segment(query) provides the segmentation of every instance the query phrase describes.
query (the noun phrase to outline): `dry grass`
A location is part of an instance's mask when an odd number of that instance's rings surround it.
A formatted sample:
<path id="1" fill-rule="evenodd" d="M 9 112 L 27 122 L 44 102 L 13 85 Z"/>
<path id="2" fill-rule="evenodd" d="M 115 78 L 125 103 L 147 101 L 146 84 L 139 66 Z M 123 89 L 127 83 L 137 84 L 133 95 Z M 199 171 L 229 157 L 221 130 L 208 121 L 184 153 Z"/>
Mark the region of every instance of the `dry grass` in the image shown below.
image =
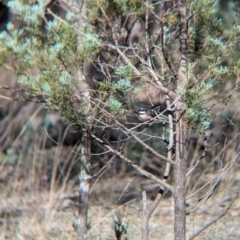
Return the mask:
<path id="1" fill-rule="evenodd" d="M 76 239 L 76 232 L 72 225 L 75 218 L 76 209 L 73 202 L 64 197 L 74 194 L 75 187 L 72 192 L 68 190 L 63 193 L 61 189 L 49 191 L 45 190 L 37 191 L 33 189 L 26 191 L 19 191 L 15 190 L 11 192 L 4 189 L 1 194 L 0 217 L 0 225 L 1 239 L 72 239 Z M 89 239 L 115 239 L 113 228 L 113 217 L 116 213 L 121 216 L 122 221 L 127 224 L 127 239 L 137 240 L 141 239 L 141 200 L 134 200 L 121 206 L 117 206 L 111 201 L 107 201 L 107 197 L 117 195 L 114 185 L 119 187 L 119 179 L 108 179 L 106 183 L 112 182 L 112 188 L 109 187 L 109 195 L 102 196 L 102 204 L 99 203 L 99 199 L 90 199 L 89 216 L 90 225 L 89 234 Z M 219 191 L 195 212 L 187 216 L 187 235 L 189 236 L 223 211 L 235 194 L 231 191 Z M 239 220 L 240 214 L 240 199 L 237 199 L 229 212 L 221 219 L 195 239 L 239 239 L 240 235 L 240 224 Z M 173 203 L 171 198 L 164 198 L 152 216 L 149 224 L 151 240 L 164 239 L 173 239 Z M 191 203 L 188 209 L 194 205 Z"/>

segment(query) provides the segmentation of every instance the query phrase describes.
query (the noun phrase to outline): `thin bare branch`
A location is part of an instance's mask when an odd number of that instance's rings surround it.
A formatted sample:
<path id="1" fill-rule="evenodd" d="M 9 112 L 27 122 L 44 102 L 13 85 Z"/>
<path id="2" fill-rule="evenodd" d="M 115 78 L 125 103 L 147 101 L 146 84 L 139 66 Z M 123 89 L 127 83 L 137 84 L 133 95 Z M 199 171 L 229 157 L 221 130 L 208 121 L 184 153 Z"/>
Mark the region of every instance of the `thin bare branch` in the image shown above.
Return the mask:
<path id="1" fill-rule="evenodd" d="M 118 151 L 114 149 L 108 145 L 106 145 L 103 141 L 93 134 L 91 133 L 92 138 L 94 139 L 107 149 L 118 156 L 126 162 L 136 170 L 142 175 L 150 179 L 151 179 L 156 182 L 160 185 L 163 186 L 172 193 L 173 193 L 173 188 L 172 186 L 168 184 L 156 177 L 152 174 L 138 166 L 129 159 L 123 155 Z"/>
<path id="2" fill-rule="evenodd" d="M 186 179 L 187 178 L 196 170 L 199 165 L 201 160 L 206 157 L 208 148 L 207 149 L 207 144 L 209 136 L 205 136 L 204 141 L 204 151 L 200 157 L 198 159 L 192 168 L 193 169 L 190 169 L 186 175 Z"/>
<path id="3" fill-rule="evenodd" d="M 232 206 L 235 201 L 239 196 L 239 192 L 238 191 L 235 197 L 234 197 L 232 201 L 223 212 L 216 217 L 210 221 L 204 226 L 195 233 L 188 238 L 188 240 L 191 240 L 198 236 L 199 234 L 212 225 L 225 215 L 229 210 Z"/>

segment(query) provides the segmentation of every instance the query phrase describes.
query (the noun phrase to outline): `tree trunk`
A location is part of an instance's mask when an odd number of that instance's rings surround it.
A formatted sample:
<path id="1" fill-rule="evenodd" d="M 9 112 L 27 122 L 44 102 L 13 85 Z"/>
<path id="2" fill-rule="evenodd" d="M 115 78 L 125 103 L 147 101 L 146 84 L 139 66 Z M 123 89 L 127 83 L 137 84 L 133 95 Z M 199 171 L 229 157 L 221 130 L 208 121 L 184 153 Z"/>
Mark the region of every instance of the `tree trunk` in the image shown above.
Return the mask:
<path id="1" fill-rule="evenodd" d="M 174 198 L 174 213 L 175 217 L 174 224 L 174 230 L 175 240 L 185 240 L 186 236 L 186 228 L 185 199 L 186 168 L 186 124 L 182 118 L 182 113 L 185 109 L 183 108 L 182 104 L 184 104 L 184 95 L 180 97 L 176 105 L 176 118 L 178 121 L 176 125 L 176 153 L 175 160 L 176 164 L 175 169 L 175 175 Z M 188 84 L 187 68 L 188 62 L 187 50 L 188 48 L 188 21 L 186 5 L 186 0 L 176 0 L 176 4 L 178 5 L 178 11 L 180 18 L 180 24 L 179 22 L 180 32 L 179 40 L 180 48 L 180 59 L 178 71 L 177 81 L 178 88 L 185 92 Z"/>
<path id="2" fill-rule="evenodd" d="M 89 134 L 85 132 L 83 132 L 81 147 L 80 152 L 80 163 L 79 184 L 79 216 L 77 225 L 77 229 L 78 235 L 77 240 L 86 240 L 87 238 L 87 223 L 88 203 L 90 184 L 90 179 L 91 177 L 89 172 L 90 164 L 89 162 L 90 158 L 90 141 Z"/>
<path id="3" fill-rule="evenodd" d="M 174 230 L 175 240 L 185 240 L 186 234 L 186 227 L 185 202 L 185 198 L 186 168 L 186 148 L 185 141 L 186 137 L 185 134 L 186 130 L 182 119 L 177 123 L 176 130 L 176 164 L 175 175 L 174 208 Z M 177 117 L 180 117 L 180 114 L 178 112 Z"/>

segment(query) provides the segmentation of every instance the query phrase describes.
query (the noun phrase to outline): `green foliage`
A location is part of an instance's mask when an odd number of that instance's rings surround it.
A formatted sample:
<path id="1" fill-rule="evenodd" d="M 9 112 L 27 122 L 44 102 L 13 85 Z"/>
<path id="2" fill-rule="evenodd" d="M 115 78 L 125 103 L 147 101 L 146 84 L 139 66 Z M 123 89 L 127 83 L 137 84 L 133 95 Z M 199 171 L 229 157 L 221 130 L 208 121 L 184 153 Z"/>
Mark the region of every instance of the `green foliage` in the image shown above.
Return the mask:
<path id="1" fill-rule="evenodd" d="M 115 114 L 117 114 L 120 110 L 122 106 L 122 103 L 116 98 L 112 95 L 108 98 L 108 99 L 107 101 L 111 112 Z"/>
<path id="2" fill-rule="evenodd" d="M 117 17 L 122 14 L 125 15 L 130 14 L 128 13 L 135 14 L 142 14 L 146 9 L 145 5 L 143 4 L 142 0 L 97 0 L 99 1 L 93 0 L 86 0 L 85 2 L 87 14 L 92 20 L 99 19 L 103 17 L 105 18 L 107 15 L 108 19 Z"/>
<path id="3" fill-rule="evenodd" d="M 33 96 L 43 96 L 50 108 L 59 110 L 64 117 L 74 124 L 79 124 L 85 120 L 88 114 L 86 110 L 87 106 L 74 96 L 81 91 L 81 85 L 76 77 L 78 70 L 82 68 L 84 62 L 94 62 L 95 68 L 106 70 L 108 78 L 97 85 L 97 91 L 92 91 L 94 96 L 102 101 L 101 107 L 106 107 L 115 116 L 120 116 L 124 108 L 129 110 L 130 106 L 125 92 L 131 90 L 139 95 L 144 96 L 146 91 L 146 82 L 139 79 L 138 89 L 134 87 L 131 81 L 135 76 L 132 67 L 125 65 L 129 60 L 140 73 L 142 79 L 146 78 L 151 79 L 153 74 L 149 70 L 150 65 L 160 79 L 171 79 L 173 75 L 166 62 L 162 61 L 164 57 L 159 46 L 160 38 L 155 30 L 158 21 L 152 13 L 150 18 L 148 35 L 146 40 L 145 32 L 139 33 L 144 27 L 145 13 L 157 10 L 159 4 L 155 1 L 129 0 L 84 0 L 84 9 L 83 20 L 80 21 L 81 12 L 68 10 L 65 20 L 53 15 L 53 20 L 47 20 L 45 17 L 49 0 L 38 1 L 11 0 L 6 3 L 23 23 L 22 29 L 15 29 L 12 24 L 8 24 L 7 31 L 0 32 L 0 64 L 6 66 L 16 72 L 20 83 L 24 85 Z M 211 79 L 223 82 L 226 76 L 239 76 L 239 61 L 234 61 L 240 57 L 238 51 L 240 36 L 239 22 L 235 21 L 230 31 L 226 34 L 224 22 L 219 13 L 218 0 L 187 0 L 187 12 L 192 13 L 189 17 L 188 40 L 188 46 L 187 58 L 189 59 L 187 71 L 186 86 L 194 86 L 188 90 L 179 88 L 173 81 L 170 87 L 180 95 L 186 98 L 188 109 L 185 116 L 192 128 L 200 132 L 208 125 L 209 115 L 204 107 L 205 102 L 211 91 L 208 85 Z M 178 57 L 179 42 L 176 33 L 180 32 L 179 13 L 172 7 L 170 1 L 165 7 L 169 7 L 162 18 L 163 27 L 162 29 L 165 54 L 175 68 L 175 61 Z M 141 20 L 142 25 L 135 28 L 136 34 L 141 38 L 132 51 L 129 44 L 130 34 L 136 20 Z M 139 58 L 146 61 L 147 55 L 145 45 L 149 46 L 152 63 L 148 66 L 142 63 Z M 122 52 L 128 60 L 119 55 L 118 49 Z M 202 126 L 196 123 L 202 119 Z M 234 6 L 239 6 L 238 2 L 234 1 Z M 237 17 L 237 10 L 233 10 Z M 230 57 L 235 60 L 230 61 Z"/>
<path id="4" fill-rule="evenodd" d="M 123 108 L 122 107 L 127 104 L 127 100 L 124 96 L 126 91 L 130 90 L 133 87 L 130 81 L 133 76 L 133 72 L 131 68 L 128 66 L 122 66 L 118 68 L 117 68 L 115 72 L 118 75 L 123 78 L 121 78 L 116 81 L 112 81 L 109 79 L 107 79 L 99 83 L 98 88 L 99 90 L 104 92 L 107 93 L 108 99 L 107 101 L 110 112 L 115 115 L 115 117 L 122 119 L 124 118 L 123 112 Z"/>
<path id="5" fill-rule="evenodd" d="M 101 91 L 105 91 L 109 93 L 109 94 L 113 94 L 117 92 L 119 93 L 121 92 L 123 93 L 131 88 L 132 88 L 132 86 L 129 80 L 125 79 L 121 79 L 116 82 L 115 83 L 108 79 L 105 80 L 99 83 L 99 90 Z"/>
<path id="6" fill-rule="evenodd" d="M 224 56 L 224 55 L 226 52 L 226 46 L 224 42 L 219 38 L 215 38 L 209 37 L 208 45 L 207 48 L 209 49 L 208 54 L 209 57 L 213 59 L 215 59 L 213 54 L 216 52 L 218 52 L 218 54 Z"/>
<path id="7" fill-rule="evenodd" d="M 217 83 L 217 82 L 221 81 L 223 77 L 230 73 L 229 67 L 221 65 L 221 59 L 219 56 L 218 58 L 214 58 L 212 64 L 208 65 L 206 77 L 209 79 L 201 78 L 205 80 L 202 80 L 199 84 L 199 79 L 194 72 L 194 68 L 200 63 L 198 61 L 194 62 L 188 64 L 188 76 L 192 84 L 187 91 L 185 89 L 177 88 L 176 93 L 180 96 L 184 96 L 186 101 L 187 107 L 184 117 L 188 124 L 188 128 L 192 131 L 196 131 L 197 133 L 202 134 L 204 130 L 208 128 L 211 122 L 211 116 L 209 111 L 206 107 L 208 100 L 216 95 L 218 89 L 213 90 L 213 88 Z M 221 44 L 223 52 L 224 50 L 224 45 Z M 216 41 L 217 44 L 222 42 Z"/>
<path id="8" fill-rule="evenodd" d="M 111 92 L 111 86 L 112 84 L 110 79 L 106 79 L 101 82 L 99 82 L 98 87 L 99 90 L 102 91 L 107 92 Z"/>
<path id="9" fill-rule="evenodd" d="M 186 113 L 185 111 L 184 117 L 188 124 L 189 129 L 190 129 L 199 133 L 200 134 L 204 132 L 204 130 L 208 128 L 210 124 L 211 120 L 209 111 L 205 109 L 206 102 L 213 94 L 212 89 L 215 84 L 215 81 L 211 80 L 207 81 L 209 82 L 203 82 L 194 86 L 194 87 L 188 89 L 186 93 L 185 94 L 185 98 L 187 106 Z"/>
<path id="10" fill-rule="evenodd" d="M 190 44 L 194 49 L 195 52 L 199 53 L 199 51 L 201 51 L 201 55 L 205 55 L 203 54 L 209 55 L 209 51 L 211 50 L 211 46 L 210 44 L 207 48 L 206 44 L 208 41 L 207 37 L 209 36 L 213 39 L 220 38 L 222 35 L 223 30 L 223 26 L 221 21 L 222 20 L 217 18 L 217 12 L 219 11 L 218 6 L 218 1 L 214 0 L 207 0 L 199 1 L 195 0 L 193 1 L 189 1 L 189 7 L 194 13 L 194 19 L 193 24 L 189 27 L 190 39 Z M 191 34 L 192 29 L 193 30 L 193 34 Z"/>
<path id="11" fill-rule="evenodd" d="M 112 84 L 112 91 L 114 92 L 119 91 L 124 92 L 131 89 L 132 87 L 132 86 L 129 80 L 125 79 L 121 79 L 119 80 L 115 83 Z"/>
<path id="12" fill-rule="evenodd" d="M 173 13 L 169 13 L 166 17 L 165 21 L 168 26 L 171 27 L 176 25 L 179 20 L 179 18 L 176 12 L 171 12 Z"/>
<path id="13" fill-rule="evenodd" d="M 194 72 L 194 69 L 198 63 L 198 61 L 194 61 L 196 62 L 188 62 L 187 73 L 188 79 L 192 80 L 195 84 L 197 81 L 196 76 Z M 180 95 L 183 93 L 178 92 L 178 95 Z"/>
<path id="14" fill-rule="evenodd" d="M 94 33 L 86 33 L 83 38 L 82 41 L 82 54 L 83 54 L 85 59 L 90 60 L 91 60 L 94 55 L 99 52 L 100 48 L 101 41 L 98 35 Z"/>
<path id="15" fill-rule="evenodd" d="M 41 25 L 44 17 L 45 11 L 45 4 L 50 1 L 46 1 L 48 0 L 43 1 L 39 1 L 38 4 L 24 4 L 24 1 L 20 1 L 12 0 L 7 2 L 8 7 L 10 7 L 13 12 L 24 22 L 29 26 L 33 27 L 37 27 Z"/>
<path id="16" fill-rule="evenodd" d="M 134 12 L 135 14 L 139 14 L 143 13 L 146 8 L 145 8 L 143 3 L 142 0 L 114 0 L 115 3 L 118 4 L 119 8 L 126 14 L 130 12 L 132 13 Z"/>
<path id="17" fill-rule="evenodd" d="M 116 69 L 115 73 L 118 75 L 119 75 L 123 78 L 130 80 L 132 79 L 134 75 L 133 72 L 132 68 L 130 66 L 126 65 L 122 66 L 120 66 L 120 67 Z"/>
<path id="18" fill-rule="evenodd" d="M 59 110 L 62 116 L 68 120 L 73 124 L 81 124 L 85 119 L 84 114 L 78 114 L 83 111 L 81 105 L 73 96 L 77 89 L 77 85 L 75 76 L 77 69 L 82 66 L 84 59 L 90 60 L 94 55 L 98 53 L 101 42 L 97 34 L 91 32 L 84 35 L 81 42 L 72 23 L 75 15 L 67 14 L 67 21 L 56 18 L 50 21 L 44 22 L 45 6 L 48 1 L 41 1 L 35 4 L 27 4 L 22 1 L 13 0 L 6 2 L 11 9 L 24 23 L 22 29 L 14 29 L 13 24 L 9 23 L 6 31 L 1 32 L 0 37 L 0 45 L 1 49 L 0 56 L 1 64 L 6 65 L 7 60 L 12 63 L 13 58 L 20 60 L 15 63 L 14 69 L 18 76 L 19 83 L 23 84 L 33 96 L 44 96 L 48 107 Z M 11 64 L 9 68 L 13 69 Z"/>
<path id="19" fill-rule="evenodd" d="M 188 29 L 189 37 L 189 46 L 191 47 L 192 55 L 191 54 L 192 62 L 188 62 L 188 72 L 187 74 L 189 83 L 187 84 L 190 86 L 187 90 L 178 88 L 176 92 L 179 95 L 184 96 L 188 107 L 187 108 L 184 116 L 189 125 L 189 129 L 202 133 L 204 129 L 208 128 L 211 121 L 209 109 L 206 108 L 207 102 L 209 98 L 214 96 L 213 86 L 218 82 L 222 82 L 226 79 L 226 76 L 232 74 L 232 70 L 229 66 L 229 62 L 225 60 L 232 55 L 235 50 L 232 50 L 238 46 L 231 41 L 238 36 L 237 35 L 237 31 L 232 32 L 231 37 L 224 35 L 224 24 L 222 19 L 219 14 L 219 5 L 217 0 L 206 0 L 200 1 L 194 0 L 192 1 L 188 1 L 188 7 L 194 12 L 193 19 Z"/>
<path id="20" fill-rule="evenodd" d="M 122 119 L 120 120 L 124 119 L 124 118 L 123 111 L 124 113 L 123 105 L 127 105 L 127 101 L 125 97 L 124 98 L 124 93 L 132 88 L 132 86 L 129 80 L 125 79 L 120 79 L 116 82 L 112 82 L 111 80 L 107 79 L 102 82 L 99 83 L 99 88 L 98 88 L 101 92 L 105 92 L 106 93 L 108 97 L 107 102 L 108 107 L 111 113 L 117 118 Z"/>

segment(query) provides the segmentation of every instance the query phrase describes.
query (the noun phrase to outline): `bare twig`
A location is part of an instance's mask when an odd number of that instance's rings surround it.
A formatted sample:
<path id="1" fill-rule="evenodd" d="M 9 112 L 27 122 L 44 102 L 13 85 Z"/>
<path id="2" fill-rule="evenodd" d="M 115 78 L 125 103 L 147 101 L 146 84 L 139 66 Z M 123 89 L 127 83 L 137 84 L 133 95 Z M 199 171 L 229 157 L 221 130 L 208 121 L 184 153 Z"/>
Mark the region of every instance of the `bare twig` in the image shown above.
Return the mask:
<path id="1" fill-rule="evenodd" d="M 147 204 L 146 192 L 145 191 L 142 193 L 143 197 L 143 207 L 142 226 L 142 238 L 143 240 L 147 240 L 148 238 L 149 229 L 148 228 L 148 223 L 149 219 L 154 211 L 158 205 L 161 199 L 164 192 L 164 186 L 161 186 L 157 195 L 153 203 L 148 207 Z M 171 114 L 168 115 L 169 120 L 170 136 L 168 147 L 168 159 L 172 160 L 172 153 L 174 141 L 173 130 L 173 119 Z M 167 162 L 164 174 L 163 181 L 166 183 L 170 172 L 171 164 Z M 166 96 L 167 102 L 167 107 L 170 108 L 170 101 L 168 96 Z"/>
<path id="2" fill-rule="evenodd" d="M 188 240 L 191 240 L 198 236 L 198 235 L 210 226 L 216 222 L 226 214 L 231 207 L 235 201 L 239 196 L 239 192 L 238 191 L 235 197 L 234 197 L 232 201 L 223 212 L 216 217 L 210 221 L 204 226 L 195 233 L 188 238 Z"/>
<path id="3" fill-rule="evenodd" d="M 124 133 L 130 134 L 132 137 L 149 151 L 155 155 L 156 156 L 165 161 L 170 163 L 170 164 L 174 166 L 175 164 L 175 162 L 173 160 L 169 159 L 166 157 L 162 155 L 157 152 L 147 144 L 138 137 L 137 137 L 135 133 L 128 129 L 125 125 L 121 123 L 108 112 L 104 109 L 102 107 L 101 112 L 103 112 L 107 116 L 113 119 L 113 121 L 119 126 L 117 127 L 121 127 L 122 130 L 126 132 Z M 98 101 L 100 100 L 96 99 L 94 100 Z"/>
<path id="4" fill-rule="evenodd" d="M 198 159 L 192 168 L 193 169 L 190 169 L 186 175 L 186 179 L 187 178 L 196 170 L 199 165 L 201 160 L 206 157 L 208 149 L 207 148 L 207 144 L 209 136 L 205 136 L 204 139 L 204 151 L 203 153 Z"/>
<path id="5" fill-rule="evenodd" d="M 169 57 L 166 52 L 164 46 L 164 31 L 163 24 L 161 21 L 160 26 L 161 30 L 160 34 L 161 40 L 161 48 L 164 58 L 164 59 L 173 75 L 176 80 L 178 77 L 177 71 L 176 70 L 170 60 Z"/>
<path id="6" fill-rule="evenodd" d="M 136 170 L 142 175 L 150 179 L 151 179 L 159 184 L 159 185 L 163 186 L 167 189 L 172 193 L 173 193 L 173 188 L 172 186 L 168 184 L 156 177 L 152 174 L 138 166 L 129 159 L 123 155 L 118 151 L 108 145 L 96 136 L 95 135 L 91 133 L 92 138 L 94 139 L 111 152 L 115 154 L 125 161 L 126 162 Z"/>
<path id="7" fill-rule="evenodd" d="M 185 199 L 189 199 L 191 198 L 195 195 L 205 187 L 209 184 L 221 174 L 229 169 L 236 160 L 239 155 L 239 153 L 237 153 L 235 157 L 232 161 L 231 163 L 226 166 L 218 173 L 217 173 L 215 177 L 214 177 L 203 186 L 192 194 Z M 239 137 L 239 133 L 238 133 L 218 154 L 213 160 L 212 162 L 213 162 L 225 151 L 226 151 L 227 147 L 228 149 L 230 145 Z"/>
<path id="8" fill-rule="evenodd" d="M 197 193 L 208 185 L 216 179 L 217 179 L 213 186 L 205 195 L 205 196 L 199 199 L 198 202 L 202 200 L 204 198 L 206 198 L 205 202 L 204 202 L 200 205 L 203 205 L 212 195 L 216 189 L 219 185 L 220 181 L 223 176 L 228 170 L 232 168 L 234 162 L 238 159 L 239 154 L 238 152 L 232 161 L 232 162 L 225 166 L 217 175 L 207 182 L 204 186 L 199 189 L 193 194 L 187 198 L 188 200 L 191 196 L 192 197 L 197 194 Z M 192 212 L 197 210 L 200 206 L 196 209 L 195 206 L 198 204 L 196 204 L 185 214 L 188 214 L 192 213 Z M 195 208 L 194 210 L 192 209 Z"/>
<path id="9" fill-rule="evenodd" d="M 109 44 L 102 44 L 103 48 L 108 47 L 112 49 L 113 50 L 117 51 L 120 56 L 122 57 L 126 64 L 128 64 L 132 69 L 136 75 L 137 77 L 141 77 L 142 75 L 140 71 L 131 63 L 129 59 L 124 53 L 125 52 L 122 52 L 118 46 L 116 46 Z"/>

